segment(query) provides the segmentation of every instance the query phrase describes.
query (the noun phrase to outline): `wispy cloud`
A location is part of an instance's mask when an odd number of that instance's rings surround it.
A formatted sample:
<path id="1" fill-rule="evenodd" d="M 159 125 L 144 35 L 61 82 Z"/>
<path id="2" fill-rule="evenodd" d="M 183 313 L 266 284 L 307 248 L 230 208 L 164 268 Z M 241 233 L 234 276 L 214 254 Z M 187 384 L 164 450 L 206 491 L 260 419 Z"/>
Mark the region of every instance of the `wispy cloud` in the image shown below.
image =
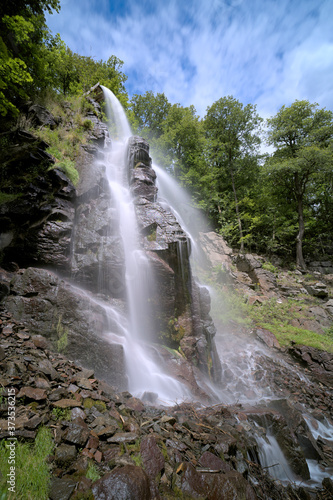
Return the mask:
<path id="1" fill-rule="evenodd" d="M 89 0 L 64 0 L 61 14 L 48 17 L 48 23 L 52 30 L 60 33 L 65 41 L 74 51 L 100 59 L 107 59 L 112 53 L 124 61 L 124 71 L 128 76 L 127 88 L 130 94 L 152 90 L 156 92 L 164 92 L 170 101 L 188 105 L 193 104 L 202 117 L 207 107 L 222 96 L 232 95 L 245 104 L 249 102 L 257 105 L 263 117 L 272 116 L 282 104 L 288 105 L 296 99 L 307 99 L 333 110 L 333 19 L 331 13 L 331 0 L 203 0 L 190 0 L 183 2 L 172 0 L 129 0 L 125 1 Z"/>

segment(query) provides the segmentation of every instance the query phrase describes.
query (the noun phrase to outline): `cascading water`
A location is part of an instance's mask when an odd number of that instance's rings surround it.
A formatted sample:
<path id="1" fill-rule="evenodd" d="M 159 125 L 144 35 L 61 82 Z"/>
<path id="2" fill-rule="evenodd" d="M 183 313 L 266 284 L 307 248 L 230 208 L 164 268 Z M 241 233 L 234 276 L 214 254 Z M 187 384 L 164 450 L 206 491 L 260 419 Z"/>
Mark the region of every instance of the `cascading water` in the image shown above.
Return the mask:
<path id="1" fill-rule="evenodd" d="M 266 379 L 264 366 L 270 367 L 273 361 L 275 366 L 288 371 L 291 376 L 304 382 L 308 382 L 300 372 L 295 367 L 288 364 L 277 356 L 273 357 L 272 353 L 253 339 L 247 339 L 246 344 L 236 336 L 226 334 L 220 331 L 217 313 L 221 310 L 221 304 L 215 292 L 214 287 L 208 286 L 212 301 L 211 315 L 217 330 L 215 340 L 217 349 L 222 365 L 222 387 L 211 387 L 222 402 L 231 404 L 237 402 L 250 404 L 267 401 L 281 397 L 278 393 L 274 393 L 270 385 L 269 377 Z M 193 208 L 190 197 L 166 171 L 155 165 L 154 169 L 157 174 L 160 202 L 168 206 L 174 213 L 179 222 L 188 234 L 192 245 L 191 264 L 201 281 L 205 282 L 205 261 L 199 242 L 199 231 L 205 232 L 205 224 L 199 211 Z M 265 437 L 256 435 L 261 465 L 267 469 L 271 476 L 283 482 L 298 482 L 299 478 L 294 474 L 279 445 L 274 435 L 268 431 Z M 330 468 L 324 467 L 315 460 L 307 459 L 311 480 L 305 483 L 312 487 L 320 484 L 323 478 L 332 473 Z M 327 442 L 332 443 L 333 429 L 329 422 L 317 423 L 315 427 L 308 422 L 309 429 L 316 440 L 318 436 L 324 437 Z"/>
<path id="2" fill-rule="evenodd" d="M 150 309 L 149 298 L 154 292 L 154 279 L 149 261 L 145 253 L 139 246 L 139 232 L 137 226 L 134 204 L 130 192 L 125 158 L 128 139 L 132 134 L 125 114 L 118 100 L 109 89 L 102 87 L 105 99 L 108 118 L 110 125 L 110 132 L 113 138 L 111 147 L 104 151 L 106 162 L 106 169 L 112 200 L 119 216 L 119 230 L 123 243 L 125 267 L 125 278 L 128 307 L 129 326 L 124 331 L 124 337 L 118 337 L 110 336 L 110 341 L 116 341 L 122 343 L 124 350 L 127 369 L 129 391 L 137 396 L 141 396 L 146 392 L 156 393 L 161 401 L 168 404 L 187 398 L 189 393 L 185 386 L 169 375 L 152 359 L 151 352 L 154 348 L 146 342 L 152 341 L 153 327 L 151 320 L 152 315 Z"/>
<path id="3" fill-rule="evenodd" d="M 126 141 L 131 133 L 124 111 L 115 97 L 108 89 L 103 88 L 106 100 L 110 107 L 110 117 L 112 121 L 113 142 L 112 149 L 106 151 L 107 159 L 107 172 L 113 201 L 116 205 L 119 216 L 119 224 L 124 250 L 126 273 L 126 284 L 129 313 L 129 324 L 123 327 L 123 319 L 117 334 L 109 332 L 109 342 L 122 344 L 125 354 L 130 391 L 140 397 L 146 392 L 157 393 L 160 401 L 168 404 L 191 397 L 186 387 L 166 373 L 161 367 L 156 349 L 148 343 L 154 330 L 149 322 L 149 307 L 148 298 L 155 286 L 148 259 L 139 246 L 139 238 L 133 202 L 131 198 L 125 164 Z M 263 359 L 271 359 L 271 352 L 255 343 L 244 348 L 236 337 L 228 344 L 226 336 L 217 335 L 217 343 L 218 351 L 224 367 L 224 386 L 212 388 L 221 401 L 231 403 L 237 402 L 250 403 L 277 397 L 269 386 L 269 382 L 258 386 L 258 367 Z M 198 231 L 205 231 L 205 223 L 199 212 L 192 208 L 190 196 L 183 190 L 173 178 L 162 169 L 154 164 L 159 192 L 159 203 L 172 210 L 191 240 L 192 252 L 191 262 L 202 280 L 205 261 L 198 239 Z M 283 481 L 297 481 L 274 436 L 267 431 L 266 437 L 257 436 L 261 465 L 267 467 L 272 476 Z M 316 464 L 308 460 L 309 468 L 315 482 L 320 481 L 327 471 L 321 471 Z M 180 243 L 179 248 L 179 261 L 181 264 L 182 248 Z M 214 318 L 214 308 L 211 313 L 217 327 L 219 322 Z M 332 431 L 329 425 L 323 430 L 327 433 Z M 298 376 L 297 371 L 289 367 L 294 376 Z M 214 290 L 209 289 L 214 299 Z"/>

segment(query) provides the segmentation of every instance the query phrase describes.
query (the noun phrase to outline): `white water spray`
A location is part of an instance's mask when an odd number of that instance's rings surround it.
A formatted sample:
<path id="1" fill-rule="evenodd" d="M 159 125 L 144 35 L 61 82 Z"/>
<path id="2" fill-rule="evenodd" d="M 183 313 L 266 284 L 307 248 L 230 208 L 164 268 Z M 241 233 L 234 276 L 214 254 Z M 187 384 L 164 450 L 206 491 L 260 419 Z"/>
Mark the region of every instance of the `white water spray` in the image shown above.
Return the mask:
<path id="1" fill-rule="evenodd" d="M 146 392 L 155 392 L 163 403 L 171 404 L 191 396 L 185 386 L 169 375 L 151 358 L 155 350 L 146 343 L 153 338 L 152 312 L 149 303 L 149 298 L 154 292 L 154 279 L 149 261 L 145 253 L 139 246 L 139 233 L 136 220 L 135 210 L 129 187 L 126 159 L 127 141 L 132 134 L 124 111 L 118 100 L 110 90 L 102 86 L 107 107 L 110 132 L 112 136 L 112 147 L 106 151 L 107 166 L 106 170 L 113 202 L 119 216 L 119 230 L 123 242 L 125 266 L 125 278 L 128 304 L 129 326 L 124 331 L 124 337 L 110 335 L 110 341 L 121 343 L 124 349 L 129 383 L 129 391 L 140 398 Z"/>

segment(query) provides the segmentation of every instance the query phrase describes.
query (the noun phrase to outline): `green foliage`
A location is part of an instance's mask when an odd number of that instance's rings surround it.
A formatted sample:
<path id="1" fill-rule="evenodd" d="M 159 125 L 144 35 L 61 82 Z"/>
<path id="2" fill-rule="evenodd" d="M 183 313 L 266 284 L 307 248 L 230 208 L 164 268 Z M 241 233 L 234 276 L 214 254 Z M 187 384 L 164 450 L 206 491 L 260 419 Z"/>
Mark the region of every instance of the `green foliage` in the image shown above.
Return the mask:
<path id="1" fill-rule="evenodd" d="M 303 240 L 308 228 L 308 219 L 318 213 L 320 208 L 322 195 L 318 190 L 318 184 L 323 186 L 323 178 L 332 175 L 333 152 L 332 148 L 333 130 L 333 112 L 323 109 L 318 109 L 318 104 L 311 104 L 307 101 L 296 101 L 288 107 L 282 106 L 278 113 L 268 121 L 268 142 L 276 147 L 276 151 L 268 160 L 265 165 L 265 169 L 270 180 L 272 192 L 279 191 L 292 207 L 298 218 L 298 232 L 295 238 L 296 246 L 296 260 L 298 265 L 305 269 L 305 263 L 303 255 Z M 320 196 L 312 196 L 315 192 Z M 326 197 L 325 202 L 329 201 Z"/>
<path id="2" fill-rule="evenodd" d="M 68 328 L 63 327 L 62 322 L 62 318 L 63 317 L 59 316 L 58 323 L 56 329 L 56 331 L 58 339 L 56 344 L 57 346 L 57 350 L 62 353 L 65 352 L 68 345 L 68 332 L 69 332 Z"/>
<path id="3" fill-rule="evenodd" d="M 57 162 L 56 167 L 62 170 L 67 176 L 70 179 L 74 186 L 78 185 L 79 178 L 79 174 L 75 166 L 75 162 L 71 160 L 67 159 L 65 159 L 65 160 Z"/>
<path id="4" fill-rule="evenodd" d="M 0 114 L 10 118 L 18 116 L 18 104 L 30 94 L 36 93 L 46 81 L 46 69 L 47 65 L 45 57 L 47 50 L 47 44 L 50 37 L 45 21 L 44 11 L 59 10 L 59 0 L 53 0 L 48 1 L 38 0 L 25 2 L 21 0 L 14 2 L 2 2 L 0 10 Z"/>
<path id="5" fill-rule="evenodd" d="M 262 266 L 263 269 L 271 272 L 275 274 L 279 273 L 278 272 L 278 270 L 272 263 L 268 262 L 264 262 Z"/>
<path id="6" fill-rule="evenodd" d="M 52 415 L 56 421 L 64 420 L 66 421 L 70 421 L 71 419 L 71 410 L 68 408 L 63 408 L 65 409 L 55 407 L 52 411 Z"/>
<path id="7" fill-rule="evenodd" d="M 281 302 L 274 299 L 270 299 L 261 304 L 257 305 L 249 306 L 249 315 L 256 324 L 272 332 L 277 338 L 281 345 L 288 345 L 292 342 L 309 346 L 322 350 L 333 352 L 333 343 L 329 333 L 321 334 L 297 327 L 292 326 L 292 322 L 307 315 L 307 310 L 306 306 L 301 306 L 299 302 L 291 299 Z"/>
<path id="8" fill-rule="evenodd" d="M 100 479 L 101 475 L 97 467 L 94 463 L 90 462 L 85 476 L 93 482 L 98 481 L 96 480 Z"/>
<path id="9" fill-rule="evenodd" d="M 15 495 L 11 496 L 9 494 L 8 498 L 14 498 L 18 500 L 32 500 L 37 499 L 44 500 L 48 499 L 48 493 L 50 477 L 49 466 L 47 462 L 48 455 L 51 454 L 54 447 L 50 430 L 42 426 L 38 431 L 34 445 L 24 443 L 16 442 L 15 449 L 15 476 L 16 482 Z M 3 440 L 0 444 L 0 469 L 2 473 L 0 481 L 0 495 L 6 494 L 7 490 L 7 475 L 9 471 L 10 464 L 8 463 L 9 455 L 9 448 L 5 445 L 10 443 Z"/>
<path id="10" fill-rule="evenodd" d="M 9 193 L 1 192 L 0 190 L 0 205 L 13 201 L 19 197 L 22 196 L 22 193 L 11 194 Z"/>

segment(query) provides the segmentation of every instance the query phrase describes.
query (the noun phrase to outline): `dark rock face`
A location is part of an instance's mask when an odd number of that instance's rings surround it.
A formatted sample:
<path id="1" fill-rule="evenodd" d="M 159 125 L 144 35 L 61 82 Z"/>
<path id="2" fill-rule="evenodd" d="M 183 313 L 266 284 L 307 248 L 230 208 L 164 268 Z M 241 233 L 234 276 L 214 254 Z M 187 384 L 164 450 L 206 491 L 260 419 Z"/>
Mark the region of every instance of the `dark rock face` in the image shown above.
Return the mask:
<path id="1" fill-rule="evenodd" d="M 62 269 L 69 269 L 69 256 L 71 235 L 74 219 L 75 188 L 63 172 L 57 169 L 48 169 L 54 165 L 54 159 L 45 151 L 48 145 L 31 134 L 23 131 L 18 131 L 13 139 L 17 140 L 17 144 L 9 148 L 7 152 L 2 152 L 2 174 L 4 179 L 8 178 L 8 188 L 5 180 L 2 184 L 2 191 L 6 192 L 14 181 L 17 194 L 14 200 L 0 205 L 0 245 L 3 266 L 8 266 L 13 261 L 22 267 L 35 264 L 44 265 L 50 265 Z"/>
<path id="2" fill-rule="evenodd" d="M 149 479 L 143 469 L 135 466 L 128 465 L 111 472 L 95 483 L 92 489 L 94 500 L 102 500 L 106 499 L 111 500 L 150 500 L 151 496 L 150 494 Z"/>
<path id="3" fill-rule="evenodd" d="M 333 354 L 315 349 L 316 348 L 300 345 L 299 345 L 289 348 L 289 352 L 302 366 L 306 366 L 310 370 L 312 375 L 319 381 L 325 384 L 329 387 L 332 387 L 333 381 Z"/>
<path id="4" fill-rule="evenodd" d="M 7 297 L 6 306 L 16 319 L 25 323 L 32 333 L 43 335 L 51 341 L 56 350 L 63 338 L 63 349 L 67 355 L 79 362 L 85 367 L 94 369 L 97 375 L 109 381 L 121 390 L 126 388 L 126 379 L 122 347 L 118 344 L 112 344 L 106 339 L 109 331 L 118 332 L 118 326 L 108 317 L 105 309 L 89 298 L 87 294 L 73 287 L 52 273 L 41 269 L 29 268 L 21 274 L 16 275 L 11 283 L 11 294 Z"/>
<path id="5" fill-rule="evenodd" d="M 54 117 L 47 109 L 40 105 L 36 104 L 29 107 L 28 113 L 28 117 L 31 121 L 34 127 L 41 126 L 48 126 L 52 129 L 56 127 L 58 123 Z"/>

